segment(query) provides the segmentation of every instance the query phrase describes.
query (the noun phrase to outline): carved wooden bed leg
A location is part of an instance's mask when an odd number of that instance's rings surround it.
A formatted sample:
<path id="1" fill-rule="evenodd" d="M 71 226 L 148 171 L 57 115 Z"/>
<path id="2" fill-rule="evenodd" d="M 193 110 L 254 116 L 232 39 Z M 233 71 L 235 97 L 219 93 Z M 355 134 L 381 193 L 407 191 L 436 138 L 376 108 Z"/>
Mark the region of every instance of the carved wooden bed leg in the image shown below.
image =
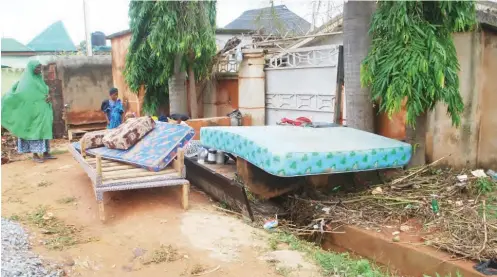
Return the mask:
<path id="1" fill-rule="evenodd" d="M 106 220 L 104 205 L 104 201 L 102 200 L 103 201 L 98 201 L 99 215 L 100 220 L 103 222 Z"/>
<path id="2" fill-rule="evenodd" d="M 104 204 L 104 193 L 102 192 L 96 192 L 96 196 L 98 204 L 98 209 L 99 217 L 102 222 L 106 219 L 105 215 Z M 96 171 L 97 175 L 96 180 L 97 178 L 97 183 L 99 186 L 102 179 L 102 158 L 99 154 L 96 157 Z"/>
<path id="3" fill-rule="evenodd" d="M 188 209 L 189 203 L 189 194 L 190 184 L 188 183 L 182 185 L 182 198 L 181 200 L 183 209 Z"/>

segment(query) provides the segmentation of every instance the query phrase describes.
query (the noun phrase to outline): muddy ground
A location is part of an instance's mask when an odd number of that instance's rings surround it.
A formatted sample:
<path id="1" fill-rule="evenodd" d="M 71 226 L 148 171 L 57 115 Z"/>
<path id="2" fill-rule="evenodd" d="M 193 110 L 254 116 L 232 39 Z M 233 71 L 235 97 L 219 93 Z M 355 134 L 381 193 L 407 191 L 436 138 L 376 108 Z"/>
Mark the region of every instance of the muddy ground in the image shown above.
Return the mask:
<path id="1" fill-rule="evenodd" d="M 80 241 L 75 245 L 65 247 L 61 250 L 52 250 L 45 244 L 51 235 L 26 220 L 19 220 L 32 234 L 33 250 L 47 260 L 56 261 L 64 265 L 65 272 L 70 276 L 191 276 L 196 274 L 208 273 L 202 276 L 281 276 L 274 258 L 267 259 L 269 249 L 266 232 L 252 227 L 238 219 L 222 214 L 214 208 L 208 197 L 193 188 L 190 197 L 190 209 L 185 212 L 180 206 L 180 188 L 162 188 L 108 193 L 105 204 L 107 219 L 105 223 L 100 223 L 97 213 L 98 209 L 89 178 L 69 153 L 57 155 L 58 159 L 40 164 L 27 160 L 2 165 L 2 217 L 25 218 L 42 206 L 47 207 L 47 213 L 69 226 L 77 228 Z M 318 276 L 314 269 L 292 253 L 283 252 L 282 256 L 288 256 L 293 265 L 292 259 L 302 264 L 293 272 L 293 276 Z M 172 261 L 153 262 L 161 249 L 168 249 L 176 253 Z M 295 273 L 300 270 L 307 272 Z"/>

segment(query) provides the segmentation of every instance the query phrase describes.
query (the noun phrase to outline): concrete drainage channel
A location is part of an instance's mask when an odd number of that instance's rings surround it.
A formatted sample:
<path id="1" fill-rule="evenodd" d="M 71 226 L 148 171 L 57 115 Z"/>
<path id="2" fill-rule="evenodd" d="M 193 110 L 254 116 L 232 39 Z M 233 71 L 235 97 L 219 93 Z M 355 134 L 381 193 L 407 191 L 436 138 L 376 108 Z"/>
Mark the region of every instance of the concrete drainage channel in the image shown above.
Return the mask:
<path id="1" fill-rule="evenodd" d="M 458 273 L 465 277 L 485 276 L 473 269 L 473 263 L 453 258 L 448 254 L 428 246 L 403 242 L 395 242 L 383 235 L 352 226 L 347 226 L 342 229 L 343 233 L 327 233 L 322 241 L 322 248 L 326 250 L 332 250 L 336 252 L 351 252 L 392 269 L 404 276 L 449 276 L 456 277 Z M 253 219 L 252 210 L 259 208 L 255 205 L 251 205 L 245 194 L 243 187 L 238 187 L 229 174 L 218 171 L 214 171 L 205 166 L 198 165 L 193 160 L 185 159 L 185 164 L 187 168 L 187 178 L 193 184 L 200 188 L 216 200 L 241 211 L 246 217 Z"/>
<path id="2" fill-rule="evenodd" d="M 405 243 L 393 242 L 382 235 L 378 234 L 352 226 L 347 226 L 342 228 L 343 233 L 326 234 L 322 242 L 322 249 L 340 252 L 349 251 L 395 270 L 406 276 L 452 276 L 479 277 L 486 276 L 473 269 L 473 263 L 452 257 L 448 254 L 428 246 Z"/>

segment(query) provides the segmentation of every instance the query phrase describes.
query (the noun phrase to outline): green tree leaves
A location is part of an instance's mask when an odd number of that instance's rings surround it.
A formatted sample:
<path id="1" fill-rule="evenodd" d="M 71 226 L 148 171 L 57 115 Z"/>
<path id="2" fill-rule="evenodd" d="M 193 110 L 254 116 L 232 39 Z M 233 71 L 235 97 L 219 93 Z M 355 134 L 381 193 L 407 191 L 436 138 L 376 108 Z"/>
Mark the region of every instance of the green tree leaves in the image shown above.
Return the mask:
<path id="1" fill-rule="evenodd" d="M 143 84 L 146 90 L 145 99 L 143 110 L 148 113 L 155 113 L 160 104 L 167 101 L 168 89 L 168 80 L 172 76 L 174 68 L 174 59 L 178 54 L 182 56 L 182 68 L 185 69 L 189 65 L 193 65 L 196 79 L 200 80 L 208 76 L 212 68 L 212 58 L 217 50 L 215 38 L 216 1 L 131 1 L 129 7 L 130 27 L 132 34 L 127 56 L 124 74 L 126 82 L 133 92 L 137 92 Z"/>
<path id="2" fill-rule="evenodd" d="M 406 99 L 407 123 L 413 127 L 416 117 L 428 110 L 433 109 L 438 101 L 447 104 L 447 112 L 451 117 L 453 125 L 458 126 L 460 122 L 460 116 L 464 107 L 459 91 L 459 81 L 458 77 L 459 65 L 452 37 L 452 32 L 471 30 L 476 24 L 475 2 L 470 1 L 380 1 L 372 21 L 370 32 L 372 39 L 372 44 L 368 54 L 361 67 L 361 82 L 363 86 L 370 86 L 372 98 L 380 103 L 379 107 L 381 112 L 385 112 L 390 116 L 401 109 L 402 102 Z"/>

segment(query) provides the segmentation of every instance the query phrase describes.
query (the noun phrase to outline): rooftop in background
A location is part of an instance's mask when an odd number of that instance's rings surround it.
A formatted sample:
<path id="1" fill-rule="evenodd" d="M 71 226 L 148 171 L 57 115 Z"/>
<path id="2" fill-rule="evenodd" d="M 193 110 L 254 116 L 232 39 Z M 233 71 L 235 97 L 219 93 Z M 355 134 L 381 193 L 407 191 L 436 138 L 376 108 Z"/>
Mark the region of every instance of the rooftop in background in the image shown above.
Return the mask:
<path id="1" fill-rule="evenodd" d="M 284 5 L 277 6 L 269 7 L 258 9 L 248 10 L 232 22 L 226 25 L 224 29 L 239 29 L 262 30 L 266 33 L 280 34 L 284 34 L 287 32 L 300 35 L 305 34 L 311 29 L 311 24 L 307 21 L 290 10 Z"/>
<path id="2" fill-rule="evenodd" d="M 244 34 L 249 33 L 254 31 L 250 29 L 233 29 L 217 28 L 215 32 L 217 34 Z M 106 37 L 106 39 L 112 39 L 114 38 L 123 36 L 131 33 L 131 31 L 130 29 L 126 29 L 126 30 L 121 31 L 111 34 Z"/>
<path id="3" fill-rule="evenodd" d="M 62 21 L 57 21 L 46 29 L 41 33 L 34 38 L 27 46 L 31 48 L 35 51 L 40 52 L 54 52 L 73 51 L 77 51 L 75 45 L 69 35 Z"/>
<path id="4" fill-rule="evenodd" d="M 33 52 L 34 50 L 28 47 L 16 40 L 12 38 L 2 38 L 1 41 L 1 52 Z"/>

